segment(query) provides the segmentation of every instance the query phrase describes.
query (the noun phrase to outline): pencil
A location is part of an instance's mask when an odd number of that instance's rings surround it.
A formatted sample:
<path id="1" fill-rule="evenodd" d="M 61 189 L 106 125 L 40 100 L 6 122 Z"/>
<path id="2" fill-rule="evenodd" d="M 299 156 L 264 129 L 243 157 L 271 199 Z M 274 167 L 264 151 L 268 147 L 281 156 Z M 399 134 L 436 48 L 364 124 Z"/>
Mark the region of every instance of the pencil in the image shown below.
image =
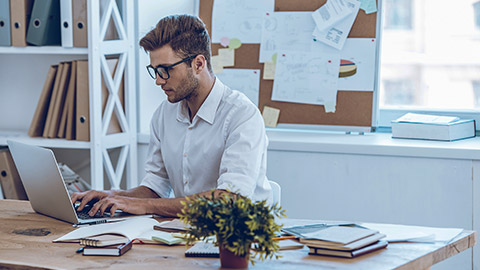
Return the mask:
<path id="1" fill-rule="evenodd" d="M 273 240 L 276 241 L 291 239 L 295 239 L 298 237 L 294 236 L 283 236 L 279 237 L 274 237 Z"/>

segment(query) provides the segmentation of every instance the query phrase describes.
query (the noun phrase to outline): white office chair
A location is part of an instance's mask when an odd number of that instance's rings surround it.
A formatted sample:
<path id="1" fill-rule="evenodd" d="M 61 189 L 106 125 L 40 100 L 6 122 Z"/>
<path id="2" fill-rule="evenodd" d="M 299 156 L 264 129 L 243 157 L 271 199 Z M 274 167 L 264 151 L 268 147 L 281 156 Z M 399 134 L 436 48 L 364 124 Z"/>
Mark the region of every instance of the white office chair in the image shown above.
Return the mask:
<path id="1" fill-rule="evenodd" d="M 273 181 L 269 180 L 269 182 L 272 188 L 273 198 L 273 204 L 278 203 L 279 207 L 281 204 L 281 188 L 279 184 Z"/>

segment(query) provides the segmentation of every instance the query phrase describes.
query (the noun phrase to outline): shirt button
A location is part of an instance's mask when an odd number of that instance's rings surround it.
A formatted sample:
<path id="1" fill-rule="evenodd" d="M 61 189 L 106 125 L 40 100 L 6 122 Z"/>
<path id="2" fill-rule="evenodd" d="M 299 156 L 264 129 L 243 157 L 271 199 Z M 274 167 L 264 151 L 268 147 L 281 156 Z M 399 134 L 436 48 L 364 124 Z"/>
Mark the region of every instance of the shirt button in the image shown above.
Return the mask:
<path id="1" fill-rule="evenodd" d="M 188 154 L 184 153 L 184 157 L 187 157 L 187 155 Z"/>
<path id="2" fill-rule="evenodd" d="M 190 127 L 187 129 L 191 130 L 194 128 Z"/>

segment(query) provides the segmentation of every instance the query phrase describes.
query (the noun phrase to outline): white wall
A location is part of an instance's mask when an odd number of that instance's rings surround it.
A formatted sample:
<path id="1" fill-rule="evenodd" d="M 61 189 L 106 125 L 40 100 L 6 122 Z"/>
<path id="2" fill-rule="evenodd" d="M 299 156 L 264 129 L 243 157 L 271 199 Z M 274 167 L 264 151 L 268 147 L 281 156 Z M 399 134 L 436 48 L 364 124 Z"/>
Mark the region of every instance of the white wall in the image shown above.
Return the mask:
<path id="1" fill-rule="evenodd" d="M 165 95 L 161 88 L 155 85 L 154 81 L 148 74 L 145 67 L 149 64 L 149 58 L 147 53 L 139 47 L 138 50 L 138 91 L 138 133 L 149 133 L 149 127 L 151 116 L 159 104 L 165 99 Z M 154 28 L 157 22 L 163 17 L 175 14 L 194 14 L 195 0 L 178 0 L 174 1 L 164 0 L 142 0 L 138 2 L 138 42 L 147 33 Z"/>

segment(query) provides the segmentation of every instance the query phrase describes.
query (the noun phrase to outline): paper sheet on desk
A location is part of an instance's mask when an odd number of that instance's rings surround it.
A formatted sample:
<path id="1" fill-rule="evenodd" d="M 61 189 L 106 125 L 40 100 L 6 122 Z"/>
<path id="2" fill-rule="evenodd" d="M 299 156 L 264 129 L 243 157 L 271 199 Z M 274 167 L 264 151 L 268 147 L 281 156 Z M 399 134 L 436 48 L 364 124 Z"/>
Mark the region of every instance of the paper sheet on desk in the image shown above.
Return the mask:
<path id="1" fill-rule="evenodd" d="M 380 224 L 362 223 L 361 225 L 366 227 L 370 229 L 377 230 L 387 236 L 383 240 L 390 242 L 405 242 L 403 241 L 412 242 L 449 242 L 461 233 L 464 229 L 454 228 L 437 228 L 433 227 L 413 226 L 402 225 L 388 224 Z"/>

